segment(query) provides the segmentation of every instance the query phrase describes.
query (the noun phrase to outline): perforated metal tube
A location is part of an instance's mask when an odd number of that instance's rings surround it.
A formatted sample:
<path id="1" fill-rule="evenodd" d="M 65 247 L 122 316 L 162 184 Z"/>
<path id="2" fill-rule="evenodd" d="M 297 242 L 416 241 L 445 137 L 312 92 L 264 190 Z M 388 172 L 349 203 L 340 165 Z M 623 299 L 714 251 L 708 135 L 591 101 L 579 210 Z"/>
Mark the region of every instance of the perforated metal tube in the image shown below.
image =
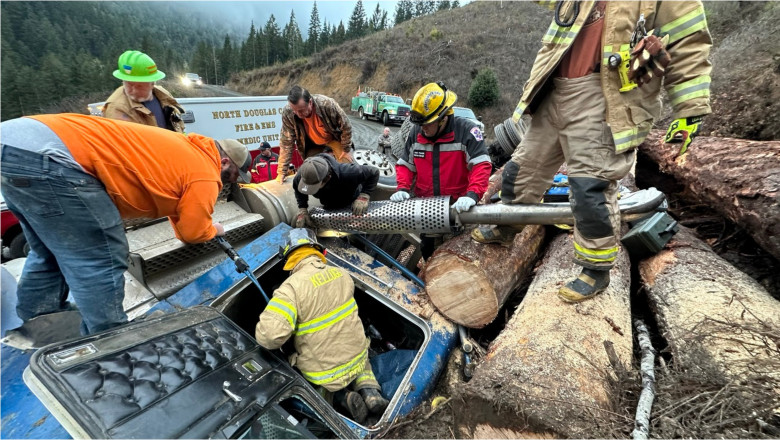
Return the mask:
<path id="1" fill-rule="evenodd" d="M 362 216 L 353 216 L 350 208 L 333 211 L 326 211 L 321 208 L 314 208 L 309 211 L 318 228 L 345 231 L 359 231 L 370 234 L 415 233 L 451 233 L 451 224 L 449 204 L 449 197 L 435 197 L 433 198 L 415 198 L 402 202 L 381 201 L 377 202 L 371 202 L 368 212 Z"/>

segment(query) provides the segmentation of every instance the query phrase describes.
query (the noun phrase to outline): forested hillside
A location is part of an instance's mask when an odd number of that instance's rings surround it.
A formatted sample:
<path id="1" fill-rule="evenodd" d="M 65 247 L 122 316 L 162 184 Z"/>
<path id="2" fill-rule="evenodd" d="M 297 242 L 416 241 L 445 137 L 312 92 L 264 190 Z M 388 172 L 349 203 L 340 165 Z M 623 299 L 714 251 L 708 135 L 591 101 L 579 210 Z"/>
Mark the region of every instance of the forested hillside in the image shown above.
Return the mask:
<path id="1" fill-rule="evenodd" d="M 224 24 L 192 13 L 184 3 L 170 2 L 57 2 L 4 1 L 0 4 L 2 52 L 2 120 L 40 112 L 49 105 L 67 97 L 82 95 L 92 92 L 114 90 L 120 83 L 112 75 L 119 54 L 129 49 L 137 49 L 148 53 L 168 76 L 184 72 L 199 42 L 219 42 L 228 31 Z"/>

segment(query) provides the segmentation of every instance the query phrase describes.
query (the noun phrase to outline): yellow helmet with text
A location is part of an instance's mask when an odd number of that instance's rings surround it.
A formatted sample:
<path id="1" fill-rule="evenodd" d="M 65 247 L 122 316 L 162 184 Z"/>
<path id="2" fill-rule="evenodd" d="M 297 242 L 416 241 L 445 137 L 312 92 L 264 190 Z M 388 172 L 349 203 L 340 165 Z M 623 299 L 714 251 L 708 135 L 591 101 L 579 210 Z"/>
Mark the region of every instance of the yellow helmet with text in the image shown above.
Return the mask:
<path id="1" fill-rule="evenodd" d="M 420 125 L 429 124 L 438 121 L 447 115 L 450 115 L 454 113 L 453 107 L 457 100 L 457 95 L 453 92 L 448 90 L 442 81 L 427 84 L 418 90 L 413 99 L 410 114 L 410 121 L 415 124 Z"/>

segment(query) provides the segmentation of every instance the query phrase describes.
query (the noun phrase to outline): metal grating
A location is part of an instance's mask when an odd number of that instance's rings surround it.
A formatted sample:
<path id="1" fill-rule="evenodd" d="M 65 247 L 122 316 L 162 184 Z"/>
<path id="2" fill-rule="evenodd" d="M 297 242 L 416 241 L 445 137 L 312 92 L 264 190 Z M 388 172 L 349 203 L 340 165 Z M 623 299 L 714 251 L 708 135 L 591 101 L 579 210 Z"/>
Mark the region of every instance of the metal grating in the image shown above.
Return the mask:
<path id="1" fill-rule="evenodd" d="M 362 216 L 353 216 L 350 208 L 331 211 L 327 211 L 321 208 L 314 208 L 310 210 L 311 215 L 318 228 L 345 231 L 359 231 L 369 234 L 384 234 L 412 232 L 417 233 L 451 233 L 450 210 L 449 204 L 450 196 L 429 198 L 415 198 L 402 202 L 381 201 L 377 202 L 370 202 L 368 212 Z"/>

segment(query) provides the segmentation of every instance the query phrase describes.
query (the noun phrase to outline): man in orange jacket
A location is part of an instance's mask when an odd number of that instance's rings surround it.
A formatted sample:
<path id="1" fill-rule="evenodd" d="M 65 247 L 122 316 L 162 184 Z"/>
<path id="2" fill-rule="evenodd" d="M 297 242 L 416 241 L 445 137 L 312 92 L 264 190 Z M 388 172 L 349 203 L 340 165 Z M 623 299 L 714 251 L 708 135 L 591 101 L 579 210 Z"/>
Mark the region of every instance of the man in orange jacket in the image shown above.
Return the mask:
<path id="1" fill-rule="evenodd" d="M 223 183 L 248 182 L 251 158 L 246 147 L 234 140 L 216 140 L 197 134 L 187 135 L 134 123 L 76 114 L 57 114 L 18 118 L 0 124 L 2 143 L 1 164 L 2 194 L 9 208 L 19 220 L 31 248 L 17 290 L 18 300 L 17 313 L 22 320 L 67 309 L 68 291 L 72 295 L 82 315 L 82 333 L 87 334 L 104 330 L 128 321 L 122 305 L 124 295 L 124 273 L 127 268 L 129 250 L 122 219 L 168 217 L 177 238 L 187 243 L 202 243 L 224 234 L 223 226 L 212 221 L 213 208 Z"/>

